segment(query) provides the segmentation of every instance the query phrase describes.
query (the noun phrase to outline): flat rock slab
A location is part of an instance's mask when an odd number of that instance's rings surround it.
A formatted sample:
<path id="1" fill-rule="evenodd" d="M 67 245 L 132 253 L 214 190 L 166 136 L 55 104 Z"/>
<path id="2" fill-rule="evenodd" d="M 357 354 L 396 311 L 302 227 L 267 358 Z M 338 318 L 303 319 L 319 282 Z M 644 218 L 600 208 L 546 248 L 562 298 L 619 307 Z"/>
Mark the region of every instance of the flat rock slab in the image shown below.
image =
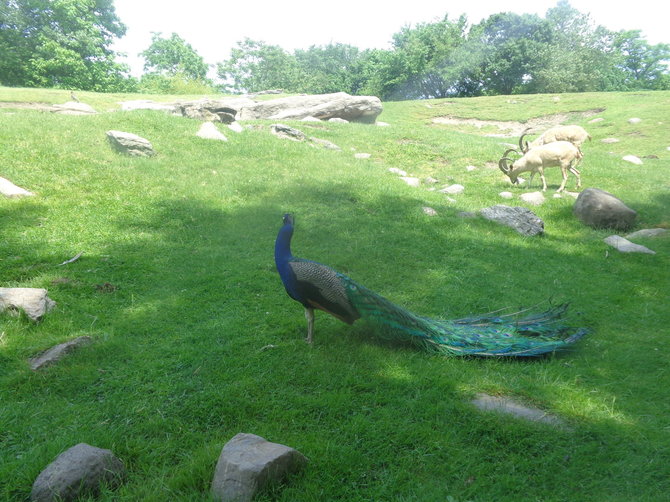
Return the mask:
<path id="1" fill-rule="evenodd" d="M 650 229 L 643 229 L 632 233 L 625 236 L 628 239 L 642 238 L 646 238 L 657 237 L 666 234 L 669 230 L 662 228 L 654 228 Z"/>
<path id="2" fill-rule="evenodd" d="M 89 105 L 85 103 L 72 101 L 61 104 L 53 105 L 53 110 L 55 113 L 69 115 L 91 115 L 97 113 L 95 109 Z"/>
<path id="3" fill-rule="evenodd" d="M 472 404 L 482 411 L 493 411 L 510 415 L 514 417 L 530 421 L 544 423 L 554 426 L 565 426 L 565 422 L 558 417 L 547 413 L 540 409 L 526 406 L 505 397 L 493 396 L 480 392 L 472 402 Z"/>
<path id="4" fill-rule="evenodd" d="M 29 363 L 32 370 L 36 371 L 60 361 L 63 357 L 80 347 L 89 344 L 92 340 L 90 336 L 81 336 L 72 340 L 55 346 L 47 350 L 35 357 L 30 359 Z"/>
<path id="5" fill-rule="evenodd" d="M 483 209 L 479 212 L 484 218 L 510 227 L 522 235 L 529 236 L 542 235 L 544 232 L 544 223 L 540 218 L 527 208 L 521 207 L 512 207 L 500 204 L 487 208 Z"/>
<path id="6" fill-rule="evenodd" d="M 28 196 L 34 196 L 33 193 L 18 186 L 14 184 L 10 181 L 4 178 L 0 177 L 0 193 L 7 197 L 12 198 L 16 198 Z"/>
<path id="7" fill-rule="evenodd" d="M 270 129 L 271 133 L 280 138 L 285 139 L 289 139 L 295 141 L 304 141 L 308 138 L 303 132 L 299 130 L 283 124 L 271 124 Z"/>
<path id="8" fill-rule="evenodd" d="M 111 130 L 106 133 L 110 142 L 115 149 L 120 152 L 132 156 L 139 156 L 146 157 L 155 155 L 155 152 L 150 142 L 146 139 L 135 134 L 121 131 Z"/>
<path id="9" fill-rule="evenodd" d="M 635 253 L 656 254 L 654 251 L 644 246 L 636 244 L 620 236 L 616 235 L 612 235 L 604 239 L 604 242 L 609 245 L 621 252 L 630 253 Z"/>
<path id="10" fill-rule="evenodd" d="M 83 495 L 99 493 L 102 483 L 108 486 L 114 486 L 119 485 L 125 475 L 125 468 L 122 462 L 109 450 L 97 448 L 81 442 L 62 453 L 38 475 L 33 485 L 31 495 L 31 502 L 41 502 L 72 501 Z"/>
<path id="11" fill-rule="evenodd" d="M 622 160 L 637 165 L 641 165 L 643 164 L 642 160 L 638 157 L 633 155 L 627 155 L 623 157 L 622 156 Z"/>
<path id="12" fill-rule="evenodd" d="M 235 436 L 224 446 L 217 463 L 211 487 L 211 492 L 216 501 L 229 502 L 250 502 L 257 492 L 272 483 L 279 482 L 288 475 L 304 468 L 308 461 L 306 457 L 296 450 L 280 444 L 270 442 L 259 436 L 252 434 L 240 433 Z"/>
<path id="13" fill-rule="evenodd" d="M 0 288 L 0 312 L 11 309 L 24 311 L 27 316 L 33 321 L 37 321 L 41 318 L 57 304 L 47 296 L 47 289 L 35 288 Z"/>

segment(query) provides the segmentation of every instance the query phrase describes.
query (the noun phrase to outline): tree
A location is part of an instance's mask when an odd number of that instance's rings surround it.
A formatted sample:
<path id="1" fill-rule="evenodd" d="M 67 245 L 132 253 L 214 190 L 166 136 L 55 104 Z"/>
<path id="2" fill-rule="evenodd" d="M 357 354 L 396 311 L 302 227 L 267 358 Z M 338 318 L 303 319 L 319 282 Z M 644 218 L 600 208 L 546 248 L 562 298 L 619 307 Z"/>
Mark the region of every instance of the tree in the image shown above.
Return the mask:
<path id="1" fill-rule="evenodd" d="M 171 37 L 167 39 L 161 37 L 161 33 L 153 32 L 150 47 L 139 54 L 145 59 L 144 71 L 168 76 L 183 75 L 187 78 L 195 80 L 206 80 L 209 67 L 201 56 L 184 40 L 177 33 L 172 33 Z"/>
<path id="2" fill-rule="evenodd" d="M 613 46 L 620 57 L 620 67 L 622 74 L 623 85 L 626 90 L 647 88 L 656 89 L 662 89 L 667 88 L 668 80 L 668 68 L 665 62 L 670 60 L 670 45 L 666 44 L 651 45 L 642 38 L 639 30 L 629 30 L 616 33 Z"/>
<path id="3" fill-rule="evenodd" d="M 361 53 L 358 48 L 349 45 L 337 43 L 324 46 L 312 46 L 306 50 L 297 50 L 293 52 L 299 67 L 299 73 L 305 76 L 299 82 L 300 88 L 293 90 L 302 92 L 315 93 L 348 92 L 346 93 L 356 94 L 362 85 L 360 65 L 361 61 Z"/>
<path id="4" fill-rule="evenodd" d="M 230 58 L 218 64 L 217 69 L 218 76 L 224 81 L 223 90 L 230 92 L 257 92 L 265 90 L 279 88 L 289 91 L 293 91 L 300 86 L 300 69 L 295 56 L 288 53 L 278 46 L 269 45 L 262 41 L 255 41 L 247 38 L 231 50 Z"/>
<path id="5" fill-rule="evenodd" d="M 5 0 L 0 9 L 0 83 L 4 85 L 54 87 L 103 91 L 125 89 L 128 84 L 127 76 L 128 68 L 114 61 L 115 53 L 109 48 L 114 39 L 123 35 L 126 29 L 116 15 L 112 0 Z"/>

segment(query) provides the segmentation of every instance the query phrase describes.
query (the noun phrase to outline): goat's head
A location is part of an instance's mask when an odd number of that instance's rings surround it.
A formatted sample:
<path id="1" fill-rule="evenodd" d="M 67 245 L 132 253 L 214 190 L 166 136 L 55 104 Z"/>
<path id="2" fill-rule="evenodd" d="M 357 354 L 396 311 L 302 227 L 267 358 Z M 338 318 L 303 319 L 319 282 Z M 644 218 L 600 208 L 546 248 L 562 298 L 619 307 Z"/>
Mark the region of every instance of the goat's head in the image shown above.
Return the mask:
<path id="1" fill-rule="evenodd" d="M 513 184 L 518 184 L 518 179 L 517 174 L 513 173 L 514 161 L 508 157 L 508 153 L 514 152 L 518 153 L 516 149 L 507 149 L 499 161 L 499 168 L 504 174 L 508 176 Z M 507 163 L 511 161 L 511 165 Z"/>

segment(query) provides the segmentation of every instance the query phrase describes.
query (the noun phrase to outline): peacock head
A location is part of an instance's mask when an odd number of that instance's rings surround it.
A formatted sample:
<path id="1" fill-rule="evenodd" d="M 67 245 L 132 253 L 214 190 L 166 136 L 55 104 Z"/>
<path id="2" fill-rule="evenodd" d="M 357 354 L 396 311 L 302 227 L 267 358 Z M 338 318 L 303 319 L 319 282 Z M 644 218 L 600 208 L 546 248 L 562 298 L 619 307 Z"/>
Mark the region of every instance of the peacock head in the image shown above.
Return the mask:
<path id="1" fill-rule="evenodd" d="M 283 217 L 283 224 L 286 225 L 294 225 L 294 218 L 293 214 L 289 213 L 285 213 Z"/>

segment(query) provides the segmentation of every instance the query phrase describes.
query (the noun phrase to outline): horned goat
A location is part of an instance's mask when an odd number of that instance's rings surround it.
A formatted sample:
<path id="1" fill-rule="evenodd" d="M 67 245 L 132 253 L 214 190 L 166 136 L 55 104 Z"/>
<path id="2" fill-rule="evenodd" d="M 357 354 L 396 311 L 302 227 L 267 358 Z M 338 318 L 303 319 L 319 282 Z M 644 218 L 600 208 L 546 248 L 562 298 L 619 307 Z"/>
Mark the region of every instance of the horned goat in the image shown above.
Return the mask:
<path id="1" fill-rule="evenodd" d="M 557 141 L 567 141 L 579 148 L 587 139 L 591 141 L 591 137 L 585 129 L 580 126 L 574 125 L 552 127 L 543 133 L 543 134 L 530 143 L 523 141 L 523 137 L 527 135 L 530 128 L 524 130 L 519 140 L 519 148 L 524 154 L 530 149 Z"/>
<path id="2" fill-rule="evenodd" d="M 567 141 L 557 141 L 548 144 L 532 148 L 520 158 L 514 161 L 506 156 L 511 152 L 516 152 L 515 148 L 507 150 L 499 161 L 499 167 L 510 179 L 514 184 L 518 183 L 518 175 L 525 172 L 531 172 L 529 183 L 531 183 L 535 172 L 539 173 L 543 183 L 543 191 L 548 190 L 544 173 L 544 169 L 550 167 L 560 167 L 562 172 L 563 180 L 557 192 L 563 191 L 567 182 L 568 171 L 572 172 L 577 178 L 577 188 L 581 187 L 580 173 L 575 167 L 584 157 L 579 148 Z M 507 162 L 512 162 L 511 167 Z"/>

